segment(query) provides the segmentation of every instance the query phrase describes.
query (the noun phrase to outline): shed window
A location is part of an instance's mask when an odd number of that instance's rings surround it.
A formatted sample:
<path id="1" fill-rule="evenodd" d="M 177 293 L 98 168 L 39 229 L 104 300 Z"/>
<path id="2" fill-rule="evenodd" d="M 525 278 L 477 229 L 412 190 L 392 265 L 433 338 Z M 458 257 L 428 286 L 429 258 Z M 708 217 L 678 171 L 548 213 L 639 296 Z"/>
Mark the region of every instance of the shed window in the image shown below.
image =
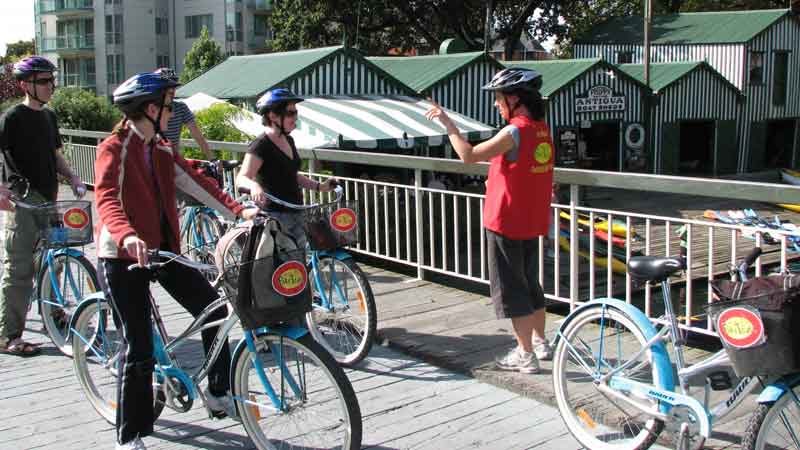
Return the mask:
<path id="1" fill-rule="evenodd" d="M 621 51 L 617 52 L 617 63 L 620 64 L 628 64 L 633 63 L 633 52 L 631 51 Z"/>
<path id="2" fill-rule="evenodd" d="M 772 103 L 776 106 L 785 106 L 786 102 L 787 94 L 788 68 L 788 61 L 789 53 L 785 51 L 776 51 L 774 54 L 773 89 Z"/>
<path id="3" fill-rule="evenodd" d="M 762 52 L 750 52 L 750 67 L 749 71 L 750 77 L 750 85 L 760 85 L 764 83 L 763 77 L 764 53 Z"/>

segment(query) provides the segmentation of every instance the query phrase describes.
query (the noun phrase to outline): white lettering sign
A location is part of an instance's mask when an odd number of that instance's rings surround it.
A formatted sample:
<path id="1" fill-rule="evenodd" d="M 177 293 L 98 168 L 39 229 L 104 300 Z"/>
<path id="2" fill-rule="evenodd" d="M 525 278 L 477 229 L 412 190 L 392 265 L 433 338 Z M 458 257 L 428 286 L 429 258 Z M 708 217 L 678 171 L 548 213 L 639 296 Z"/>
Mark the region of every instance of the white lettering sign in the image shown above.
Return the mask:
<path id="1" fill-rule="evenodd" d="M 575 109 L 576 113 L 615 111 L 625 111 L 625 96 L 613 96 L 613 90 L 607 86 L 599 85 L 591 88 L 588 92 L 586 97 L 580 97 L 575 99 Z"/>

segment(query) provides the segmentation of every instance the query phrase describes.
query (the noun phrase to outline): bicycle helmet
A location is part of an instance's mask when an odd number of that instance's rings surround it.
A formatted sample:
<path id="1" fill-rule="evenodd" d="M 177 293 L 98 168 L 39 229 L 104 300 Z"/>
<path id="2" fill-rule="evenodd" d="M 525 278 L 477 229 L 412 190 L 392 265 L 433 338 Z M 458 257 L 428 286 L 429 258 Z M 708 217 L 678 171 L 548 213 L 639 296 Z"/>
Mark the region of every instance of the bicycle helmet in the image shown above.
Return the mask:
<path id="1" fill-rule="evenodd" d="M 521 68 L 506 68 L 496 73 L 490 82 L 481 88 L 482 90 L 498 91 L 505 93 L 511 92 L 516 90 L 533 91 L 538 91 L 542 84 L 542 76 L 534 70 Z"/>
<path id="2" fill-rule="evenodd" d="M 297 103 L 303 101 L 303 98 L 298 96 L 287 89 L 283 88 L 277 88 L 266 92 L 256 101 L 256 110 L 258 114 L 263 116 L 270 111 L 274 111 L 280 107 L 284 106 L 289 103 Z"/>
<path id="3" fill-rule="evenodd" d="M 113 93 L 113 102 L 125 115 L 141 110 L 147 103 L 159 103 L 163 102 L 167 89 L 179 86 L 181 84 L 170 78 L 164 73 L 148 72 L 136 74 L 121 84 Z"/>
<path id="4" fill-rule="evenodd" d="M 13 76 L 18 80 L 22 80 L 37 73 L 52 73 L 57 71 L 57 68 L 47 59 L 41 56 L 33 55 L 23 59 L 14 64 L 13 69 Z"/>
<path id="5" fill-rule="evenodd" d="M 166 67 L 162 67 L 155 70 L 154 73 L 159 74 L 163 77 L 168 78 L 168 79 L 177 83 L 179 80 L 179 78 L 175 71 L 171 68 Z"/>

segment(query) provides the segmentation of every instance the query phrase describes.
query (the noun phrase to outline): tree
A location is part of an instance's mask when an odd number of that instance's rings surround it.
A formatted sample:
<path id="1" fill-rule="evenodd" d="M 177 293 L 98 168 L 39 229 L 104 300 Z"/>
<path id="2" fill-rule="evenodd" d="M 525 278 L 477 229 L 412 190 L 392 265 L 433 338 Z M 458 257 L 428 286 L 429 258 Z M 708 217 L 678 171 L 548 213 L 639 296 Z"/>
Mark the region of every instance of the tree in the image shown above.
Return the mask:
<path id="1" fill-rule="evenodd" d="M 242 110 L 231 104 L 227 103 L 218 103 L 198 112 L 195 116 L 197 126 L 207 140 L 230 142 L 246 142 L 254 138 L 239 130 L 233 125 L 234 121 L 242 114 Z M 202 159 L 206 158 L 198 148 L 187 148 L 182 150 L 185 158 Z M 233 152 L 221 151 L 219 156 L 223 159 L 234 159 Z M 183 138 L 192 138 L 187 128 L 183 128 L 182 135 Z"/>
<path id="2" fill-rule="evenodd" d="M 180 78 L 181 82 L 185 83 L 199 76 L 216 65 L 225 60 L 221 47 L 217 42 L 210 38 L 207 28 L 203 26 L 200 37 L 194 43 L 184 59 L 184 69 Z"/>
<path id="3" fill-rule="evenodd" d="M 5 102 L 8 100 L 16 98 L 20 98 L 24 95 L 21 89 L 19 88 L 19 84 L 13 76 L 13 64 L 5 64 L 0 67 L 0 102 Z"/>
<path id="4" fill-rule="evenodd" d="M 0 61 L 4 63 L 12 63 L 24 57 L 35 53 L 35 43 L 33 39 L 27 41 L 23 40 L 18 41 L 15 43 L 11 43 L 7 44 L 5 56 Z"/>
<path id="5" fill-rule="evenodd" d="M 50 107 L 56 112 L 59 122 L 59 126 L 64 128 L 94 131 L 110 131 L 121 118 L 121 113 L 103 96 L 97 96 L 89 91 L 79 88 L 69 87 L 57 89 L 49 103 Z"/>

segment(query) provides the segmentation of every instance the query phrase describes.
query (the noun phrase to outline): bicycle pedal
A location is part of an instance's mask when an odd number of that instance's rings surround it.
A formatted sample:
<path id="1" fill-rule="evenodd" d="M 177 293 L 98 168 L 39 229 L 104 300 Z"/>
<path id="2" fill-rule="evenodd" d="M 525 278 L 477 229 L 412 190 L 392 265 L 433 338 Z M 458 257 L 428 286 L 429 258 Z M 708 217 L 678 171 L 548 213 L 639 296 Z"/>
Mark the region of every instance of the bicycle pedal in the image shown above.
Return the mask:
<path id="1" fill-rule="evenodd" d="M 718 391 L 725 390 L 729 390 L 733 387 L 732 381 L 728 372 L 722 371 L 717 372 L 713 372 L 708 374 L 707 378 L 712 390 Z"/>

